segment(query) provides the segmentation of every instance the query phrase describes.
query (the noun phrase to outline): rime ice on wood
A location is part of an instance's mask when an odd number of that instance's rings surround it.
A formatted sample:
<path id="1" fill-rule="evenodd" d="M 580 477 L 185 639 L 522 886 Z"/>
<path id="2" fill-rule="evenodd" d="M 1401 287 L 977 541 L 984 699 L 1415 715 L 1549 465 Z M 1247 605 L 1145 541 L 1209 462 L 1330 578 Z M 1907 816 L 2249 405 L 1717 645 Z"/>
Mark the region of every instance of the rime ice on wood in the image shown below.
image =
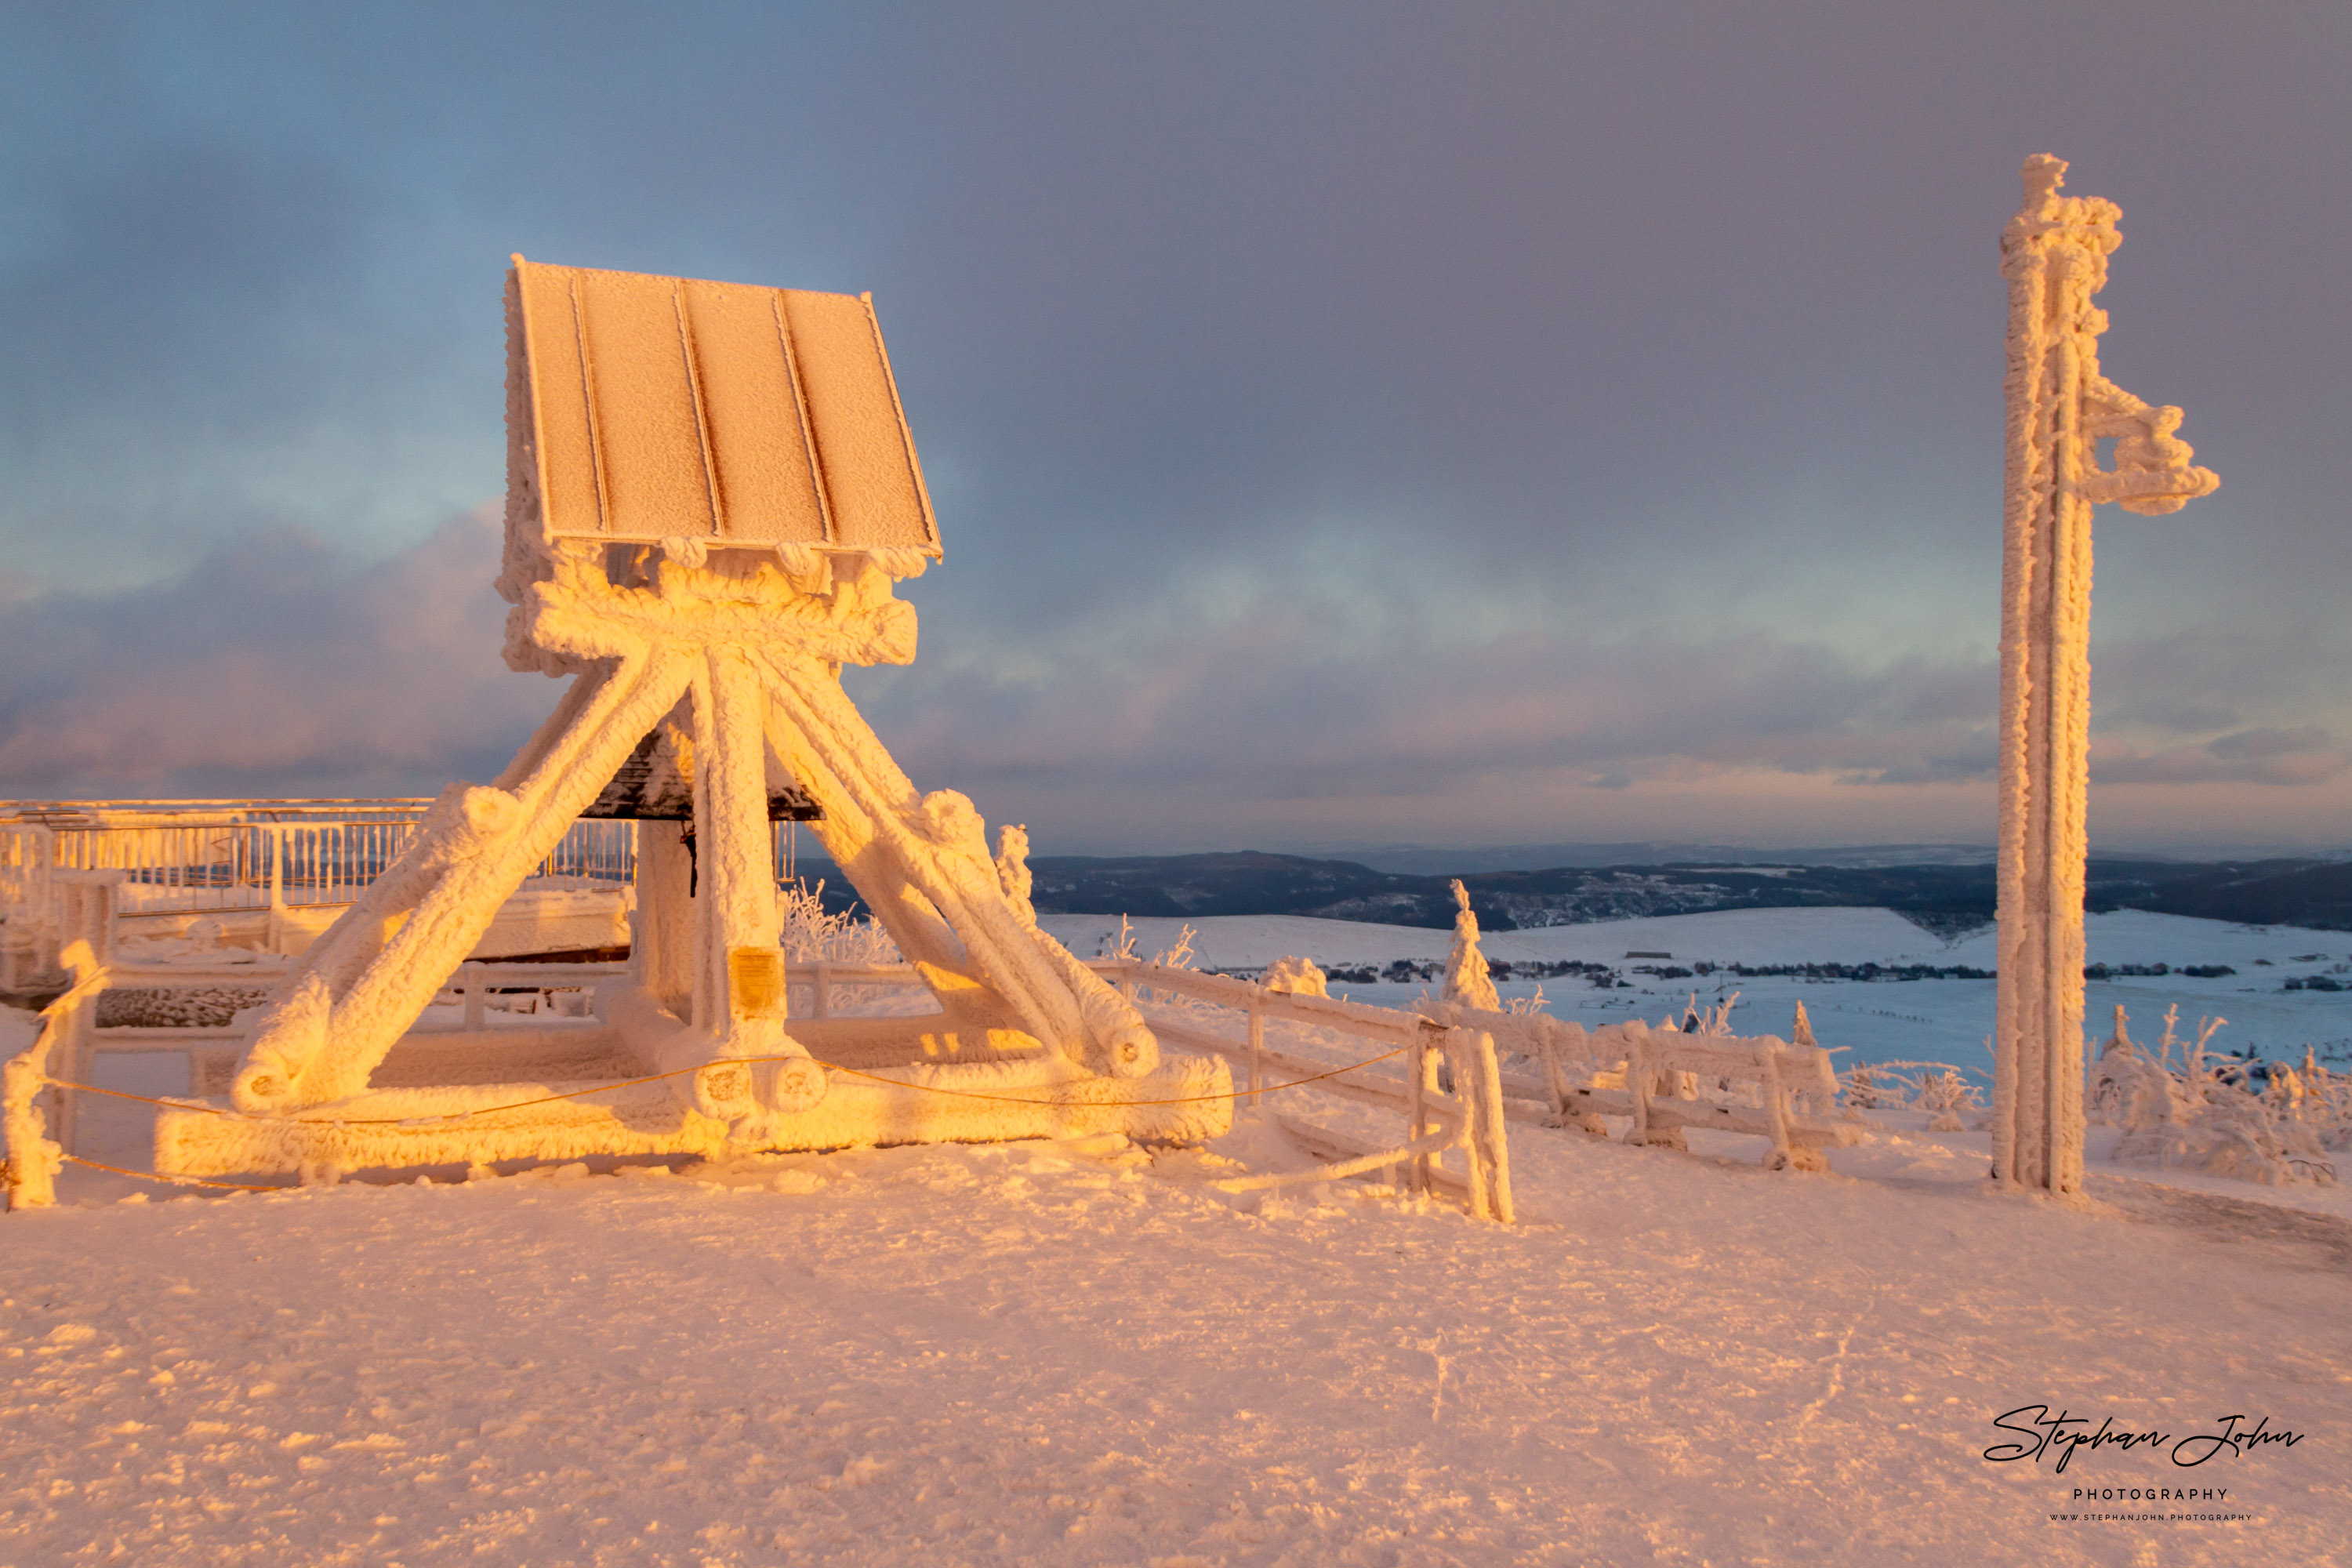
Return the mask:
<path id="1" fill-rule="evenodd" d="M 573 681 L 541 731 L 492 784 L 446 790 L 404 854 L 308 952 L 258 1026 L 232 1095 L 241 1112 L 302 1121 L 206 1122 L 168 1111 L 158 1126 L 159 1169 L 243 1159 L 395 1163 L 409 1143 L 431 1159 L 552 1154 L 656 1145 L 807 1147 L 842 1142 L 1034 1135 L 1076 1121 L 1164 1136 L 1199 1135 L 1228 1114 L 1221 1101 L 1147 1130 L 1128 1104 L 1199 1093 L 1222 1065 L 1160 1062 L 1156 1040 L 1130 1004 L 1038 928 L 1028 897 L 1025 831 L 1009 827 L 993 857 L 972 803 L 954 791 L 918 792 L 842 691 L 843 664 L 908 664 L 916 651 L 916 615 L 892 590 L 940 553 L 938 531 L 867 299 L 534 265 L 518 257 L 508 281 L 509 499 L 501 594 L 509 600 L 508 663 Z M 322 1106 L 369 1125 L 351 1106 L 507 897 L 583 810 L 639 818 L 638 909 L 631 976 L 599 990 L 598 1014 L 645 1072 L 681 1074 L 658 1090 L 494 1125 L 488 1121 L 352 1142 Z M 945 1010 L 934 1032 L 965 1058 L 887 1088 L 835 1084 L 804 1044 L 824 1031 L 787 1027 L 771 820 L 804 818 Z M 1032 1110 L 917 1090 L 971 1076 Z M 410 1090 L 396 1115 L 433 1114 Z"/>
<path id="2" fill-rule="evenodd" d="M 2002 235 L 2002 268 L 2009 286 L 2005 509 L 2001 635 L 1999 939 L 1993 1164 L 1999 1181 L 2054 1193 L 2078 1192 L 2082 1177 L 2084 893 L 2089 714 L 2087 640 L 2093 567 L 2092 509 L 2104 500 L 2146 515 L 2172 511 L 2219 485 L 2175 434 L 2183 416 L 2178 407 L 2152 407 L 2102 375 L 2095 353 L 2107 316 L 2091 303 L 2121 237 L 2113 202 L 2059 195 L 2066 163 L 2044 153 L 2025 162 L 2023 204 Z M 2095 443 L 2112 438 L 2115 468 L 2097 468 Z"/>

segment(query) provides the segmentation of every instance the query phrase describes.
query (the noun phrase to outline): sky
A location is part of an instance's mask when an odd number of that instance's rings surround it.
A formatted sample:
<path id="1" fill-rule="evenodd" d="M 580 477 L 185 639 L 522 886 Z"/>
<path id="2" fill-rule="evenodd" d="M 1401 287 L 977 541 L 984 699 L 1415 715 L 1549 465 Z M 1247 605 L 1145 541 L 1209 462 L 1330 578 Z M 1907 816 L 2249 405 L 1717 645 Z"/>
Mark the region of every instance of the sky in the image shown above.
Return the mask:
<path id="1" fill-rule="evenodd" d="M 500 661 L 497 526 L 504 459 L 500 293 L 508 258 L 873 294 L 946 542 L 945 561 L 901 589 L 923 621 L 912 667 L 848 673 L 849 689 L 919 785 L 958 788 L 1052 854 L 1652 840 L 1793 846 L 1990 839 L 2005 300 L 1996 249 L 2030 153 L 2070 158 L 2069 190 L 2122 205 L 2103 363 L 2126 390 L 2173 405 L 2221 492 L 2160 519 L 2100 509 L 2094 647 L 2094 843 L 2182 854 L 2352 847 L 2352 559 L 2344 549 L 2352 384 L 2352 10 L 2338 5 L 446 5 L 443 6 L 5 5 L 0 37 L 0 794 L 20 798 L 421 794 L 495 774 L 558 695 Z"/>

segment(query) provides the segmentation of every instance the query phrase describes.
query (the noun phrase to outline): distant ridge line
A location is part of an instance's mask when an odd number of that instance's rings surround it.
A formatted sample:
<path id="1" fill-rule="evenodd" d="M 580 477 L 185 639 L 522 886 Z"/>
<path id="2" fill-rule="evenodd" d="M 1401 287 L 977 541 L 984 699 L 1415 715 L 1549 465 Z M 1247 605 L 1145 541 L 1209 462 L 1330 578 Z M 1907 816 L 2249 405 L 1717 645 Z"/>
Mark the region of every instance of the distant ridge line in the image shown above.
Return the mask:
<path id="1" fill-rule="evenodd" d="M 1996 886 L 1992 860 L 1837 865 L 1747 860 L 1599 865 L 1418 874 L 1385 870 L 1357 861 L 1249 851 L 1175 856 L 1031 858 L 1034 902 L 1039 912 L 1172 918 L 1286 915 L 1444 929 L 1454 921 L 1453 879 L 1463 880 L 1483 927 L 1499 931 L 1744 909 L 1884 908 L 1946 938 L 1980 927 L 1994 919 Z M 2352 931 L 2352 860 L 2312 858 L 2194 862 L 2113 856 L 2091 859 L 2085 904 L 2092 913 L 2127 908 L 2250 924 Z M 827 861 L 803 861 L 803 879 L 827 879 L 827 905 L 849 909 L 855 898 Z"/>

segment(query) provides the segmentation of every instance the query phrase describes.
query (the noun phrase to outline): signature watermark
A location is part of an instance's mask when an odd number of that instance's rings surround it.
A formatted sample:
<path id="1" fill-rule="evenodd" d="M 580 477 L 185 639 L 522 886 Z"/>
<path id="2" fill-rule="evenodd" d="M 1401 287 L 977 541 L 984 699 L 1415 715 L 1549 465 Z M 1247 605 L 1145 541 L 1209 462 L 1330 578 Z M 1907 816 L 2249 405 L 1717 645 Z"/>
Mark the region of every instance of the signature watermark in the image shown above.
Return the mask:
<path id="1" fill-rule="evenodd" d="M 2030 1460 L 2038 1465 L 2055 1451 L 2054 1473 L 2063 1474 L 2078 1452 L 2109 1448 L 2126 1454 L 2138 1450 L 2166 1454 L 2175 1467 L 2193 1469 L 2222 1457 L 2242 1458 L 2273 1446 L 2292 1447 L 2305 1436 L 2284 1428 L 2271 1429 L 2266 1415 L 2250 1419 L 2243 1412 L 2215 1418 L 2216 1429 L 2178 1436 L 2155 1426 L 2137 1427 L 2106 1415 L 2093 1429 L 2091 1417 L 2074 1415 L 2062 1407 L 2054 1416 L 2045 1403 L 2018 1406 L 1993 1418 L 1995 1429 L 2012 1436 L 1984 1449 L 1982 1458 L 1994 1464 Z M 2199 1491 L 2168 1491 L 2163 1501 L 2177 1497 L 2213 1498 L 2210 1489 Z M 2155 1493 L 2144 1488 L 2133 1492 L 2154 1499 Z M 2094 1494 L 2078 1489 L 2077 1498 Z"/>

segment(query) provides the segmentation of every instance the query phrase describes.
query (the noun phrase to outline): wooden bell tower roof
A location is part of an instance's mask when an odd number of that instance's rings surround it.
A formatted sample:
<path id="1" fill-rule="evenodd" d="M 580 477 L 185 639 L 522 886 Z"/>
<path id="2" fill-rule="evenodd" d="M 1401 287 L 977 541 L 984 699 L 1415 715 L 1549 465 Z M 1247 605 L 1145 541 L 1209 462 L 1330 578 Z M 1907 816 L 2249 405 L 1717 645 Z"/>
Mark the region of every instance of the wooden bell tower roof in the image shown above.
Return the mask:
<path id="1" fill-rule="evenodd" d="M 507 282 L 509 530 L 528 530 L 539 539 L 581 538 L 650 543 L 680 537 L 719 546 L 805 545 L 822 550 L 909 550 L 938 558 L 939 534 L 870 298 L 533 264 L 516 255 Z"/>

